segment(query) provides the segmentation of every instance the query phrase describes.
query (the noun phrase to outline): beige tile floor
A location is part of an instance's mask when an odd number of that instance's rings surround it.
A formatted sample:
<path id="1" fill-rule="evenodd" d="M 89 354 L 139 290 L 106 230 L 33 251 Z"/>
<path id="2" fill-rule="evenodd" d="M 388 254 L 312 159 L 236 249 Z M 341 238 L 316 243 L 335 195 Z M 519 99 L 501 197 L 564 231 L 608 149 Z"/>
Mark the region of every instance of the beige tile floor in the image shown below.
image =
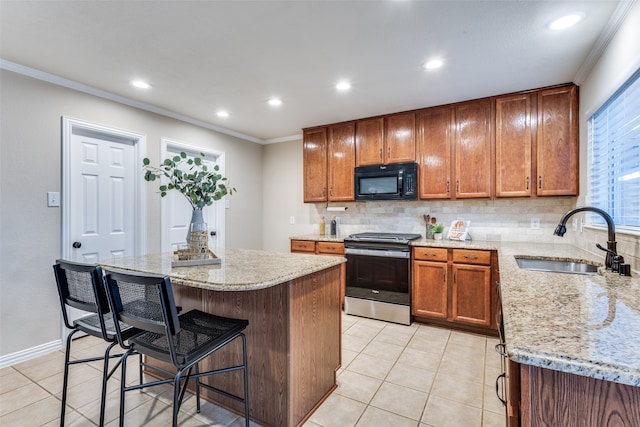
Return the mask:
<path id="1" fill-rule="evenodd" d="M 343 362 L 338 374 L 338 387 L 303 426 L 308 427 L 373 427 L 378 426 L 411 427 L 504 427 L 504 410 L 495 395 L 495 379 L 500 371 L 500 359 L 493 349 L 498 339 L 417 324 L 405 326 L 352 316 L 343 315 Z M 62 350 L 0 370 L 0 426 L 58 426 L 59 418 L 64 355 Z M 85 365 L 76 365 L 71 368 L 66 426 L 90 426 L 98 424 L 101 372 L 100 361 Z M 171 410 L 171 389 L 161 386 L 142 392 L 132 392 L 127 395 L 125 421 L 126 426 L 170 426 Z M 244 426 L 244 418 L 204 401 L 200 415 L 195 412 L 195 399 L 188 395 L 180 413 L 180 426 Z M 106 422 L 107 427 L 117 426 L 119 374 L 109 381 Z M 105 345 L 91 336 L 74 341 L 72 355 L 77 358 L 101 354 Z M 135 364 L 131 363 L 130 381 L 136 382 Z"/>

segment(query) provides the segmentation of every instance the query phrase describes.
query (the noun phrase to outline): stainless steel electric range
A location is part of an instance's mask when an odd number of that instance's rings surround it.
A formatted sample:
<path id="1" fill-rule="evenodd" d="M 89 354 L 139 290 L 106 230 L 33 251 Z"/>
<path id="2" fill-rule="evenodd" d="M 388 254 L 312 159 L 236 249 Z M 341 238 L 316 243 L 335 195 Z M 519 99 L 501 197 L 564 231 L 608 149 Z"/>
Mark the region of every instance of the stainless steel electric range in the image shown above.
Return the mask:
<path id="1" fill-rule="evenodd" d="M 411 253 L 410 242 L 421 237 L 421 234 L 405 234 L 368 232 L 364 233 L 353 234 L 344 239 L 345 247 L 345 255 L 347 259 L 346 272 L 345 313 L 408 325 L 411 324 L 411 310 L 410 306 L 411 292 Z"/>

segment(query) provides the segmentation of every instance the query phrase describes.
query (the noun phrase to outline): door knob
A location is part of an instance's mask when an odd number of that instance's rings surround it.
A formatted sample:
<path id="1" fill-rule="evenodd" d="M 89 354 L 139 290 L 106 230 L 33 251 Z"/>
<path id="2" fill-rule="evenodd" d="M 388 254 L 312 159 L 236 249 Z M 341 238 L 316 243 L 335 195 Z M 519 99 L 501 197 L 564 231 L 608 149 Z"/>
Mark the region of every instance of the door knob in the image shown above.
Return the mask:
<path id="1" fill-rule="evenodd" d="M 81 242 L 76 242 L 78 241 L 74 242 L 73 241 L 72 247 L 77 249 L 78 248 L 82 247 L 81 246 Z"/>
<path id="2" fill-rule="evenodd" d="M 210 237 L 211 235 L 212 237 L 217 235 L 216 231 L 211 231 L 210 233 Z"/>

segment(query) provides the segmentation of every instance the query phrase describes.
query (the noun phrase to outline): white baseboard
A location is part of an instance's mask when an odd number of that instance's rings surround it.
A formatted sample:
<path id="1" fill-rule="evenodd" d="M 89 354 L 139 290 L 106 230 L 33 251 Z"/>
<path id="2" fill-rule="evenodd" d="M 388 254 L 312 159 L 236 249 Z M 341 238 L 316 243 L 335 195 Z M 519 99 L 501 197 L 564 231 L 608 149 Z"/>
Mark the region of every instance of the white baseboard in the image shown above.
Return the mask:
<path id="1" fill-rule="evenodd" d="M 62 348 L 62 340 L 56 340 L 51 342 L 17 352 L 2 356 L 0 356 L 0 368 L 11 366 L 52 352 Z"/>

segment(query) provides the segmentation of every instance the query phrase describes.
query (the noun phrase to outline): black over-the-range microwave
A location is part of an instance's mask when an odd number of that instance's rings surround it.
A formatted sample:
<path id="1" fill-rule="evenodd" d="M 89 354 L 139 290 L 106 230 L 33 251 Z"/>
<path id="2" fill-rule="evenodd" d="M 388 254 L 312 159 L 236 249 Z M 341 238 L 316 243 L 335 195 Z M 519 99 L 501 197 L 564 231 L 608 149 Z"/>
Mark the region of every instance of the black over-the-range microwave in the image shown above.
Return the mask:
<path id="1" fill-rule="evenodd" d="M 355 199 L 357 201 L 394 200 L 417 200 L 417 163 L 395 163 L 397 164 L 377 165 L 356 167 L 354 171 Z"/>

